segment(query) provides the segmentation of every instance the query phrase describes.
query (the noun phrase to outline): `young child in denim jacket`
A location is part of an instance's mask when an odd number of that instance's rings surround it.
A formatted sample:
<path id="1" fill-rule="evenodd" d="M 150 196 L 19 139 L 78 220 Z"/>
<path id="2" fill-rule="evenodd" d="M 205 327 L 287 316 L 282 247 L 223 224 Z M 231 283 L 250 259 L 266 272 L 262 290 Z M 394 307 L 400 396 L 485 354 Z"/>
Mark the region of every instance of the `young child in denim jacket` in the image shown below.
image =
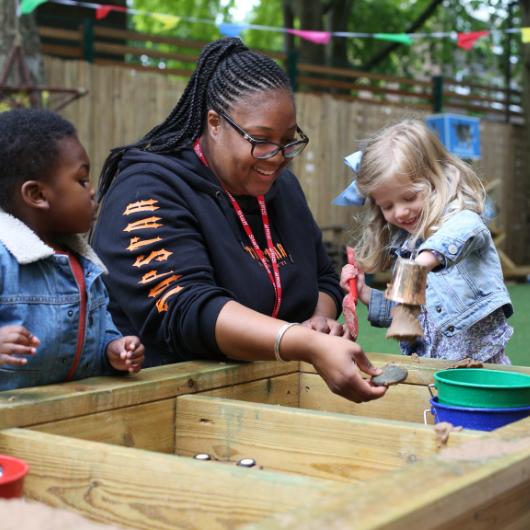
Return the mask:
<path id="1" fill-rule="evenodd" d="M 122 337 L 114 325 L 107 309 L 108 298 L 101 276 L 105 268 L 80 234 L 89 230 L 96 211 L 94 193 L 89 180 L 89 160 L 72 124 L 50 111 L 16 109 L 0 114 L 0 390 L 53 383 L 99 375 L 140 371 L 145 349 L 136 336 Z"/>
<path id="2" fill-rule="evenodd" d="M 367 204 L 359 242 L 356 247 L 356 255 L 361 269 L 367 273 L 388 270 L 397 256 L 412 259 L 428 269 L 426 303 L 418 316 L 424 335 L 414 342 L 400 342 L 401 353 L 452 360 L 471 358 L 481 362 L 512 364 L 503 351 L 514 330 L 506 323 L 513 310 L 508 292 L 504 284 L 500 261 L 489 230 L 483 219 L 485 196 L 484 189 L 478 177 L 469 166 L 446 150 L 432 131 L 420 120 L 406 120 L 381 131 L 367 141 L 364 149 L 345 159 L 358 178 L 334 200 L 334 204 Z M 351 265 L 345 265 L 341 275 L 341 284 L 346 291 L 347 280 L 356 277 L 360 300 L 369 308 L 369 321 L 375 326 L 386 327 L 390 326 L 392 302 L 386 299 L 383 292 L 366 286 L 364 274 Z"/>

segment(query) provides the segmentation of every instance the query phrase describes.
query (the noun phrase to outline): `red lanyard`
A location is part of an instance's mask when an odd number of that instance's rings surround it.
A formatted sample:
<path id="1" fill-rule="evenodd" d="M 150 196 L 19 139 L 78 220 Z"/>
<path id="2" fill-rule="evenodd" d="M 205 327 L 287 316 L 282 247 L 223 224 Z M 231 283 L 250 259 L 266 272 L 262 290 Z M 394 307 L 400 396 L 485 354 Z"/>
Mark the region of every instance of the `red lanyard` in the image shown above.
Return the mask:
<path id="1" fill-rule="evenodd" d="M 280 274 L 272 238 L 268 214 L 265 199 L 263 195 L 257 197 L 265 235 L 269 256 L 272 266 L 272 273 L 262 250 L 259 246 L 257 242 L 250 226 L 240 206 L 234 197 L 228 190 L 224 189 L 230 201 L 253 248 L 267 273 L 274 290 L 275 296 L 275 301 L 272 315 L 275 319 L 278 316 L 282 298 L 282 290 Z M 203 164 L 208 168 L 208 162 L 204 155 L 199 139 L 196 139 L 193 146 L 194 151 Z"/>

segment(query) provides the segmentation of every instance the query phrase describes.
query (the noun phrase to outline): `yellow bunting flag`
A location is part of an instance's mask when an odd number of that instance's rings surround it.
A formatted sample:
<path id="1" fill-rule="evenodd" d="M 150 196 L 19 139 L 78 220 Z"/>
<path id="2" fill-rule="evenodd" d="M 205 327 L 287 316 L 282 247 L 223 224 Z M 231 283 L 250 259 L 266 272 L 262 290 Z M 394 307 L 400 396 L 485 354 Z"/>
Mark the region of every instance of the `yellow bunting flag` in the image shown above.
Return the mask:
<path id="1" fill-rule="evenodd" d="M 525 28 L 521 28 L 522 38 L 522 42 L 525 43 L 530 43 L 530 27 L 523 27 Z"/>
<path id="2" fill-rule="evenodd" d="M 177 26 L 181 19 L 181 17 L 172 15 L 156 13 L 153 13 L 152 16 L 158 21 L 162 24 L 164 29 L 168 30 L 172 29 Z"/>

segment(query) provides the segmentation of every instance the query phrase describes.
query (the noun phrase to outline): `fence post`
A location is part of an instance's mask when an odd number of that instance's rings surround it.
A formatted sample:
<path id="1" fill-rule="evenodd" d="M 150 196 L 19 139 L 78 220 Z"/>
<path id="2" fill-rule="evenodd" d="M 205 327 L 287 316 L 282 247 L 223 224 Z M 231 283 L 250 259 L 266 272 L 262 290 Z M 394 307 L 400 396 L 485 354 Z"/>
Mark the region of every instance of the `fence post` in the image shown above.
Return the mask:
<path id="1" fill-rule="evenodd" d="M 432 76 L 432 92 L 433 112 L 438 113 L 442 112 L 443 106 L 443 76 L 439 75 Z"/>
<path id="2" fill-rule="evenodd" d="M 287 71 L 290 81 L 293 92 L 297 92 L 297 80 L 298 70 L 297 66 L 298 60 L 298 52 L 296 49 L 292 49 L 288 52 L 287 59 Z"/>
<path id="3" fill-rule="evenodd" d="M 83 38 L 82 46 L 83 48 L 83 57 L 85 61 L 92 63 L 94 59 L 94 24 L 92 19 L 84 19 L 82 24 Z"/>

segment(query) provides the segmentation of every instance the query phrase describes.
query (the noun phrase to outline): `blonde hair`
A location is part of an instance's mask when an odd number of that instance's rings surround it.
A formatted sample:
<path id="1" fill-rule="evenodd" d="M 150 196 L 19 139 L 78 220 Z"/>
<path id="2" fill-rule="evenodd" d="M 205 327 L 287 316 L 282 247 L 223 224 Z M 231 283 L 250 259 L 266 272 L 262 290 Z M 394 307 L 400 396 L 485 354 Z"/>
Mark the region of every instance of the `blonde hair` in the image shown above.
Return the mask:
<path id="1" fill-rule="evenodd" d="M 388 251 L 391 239 L 400 230 L 386 222 L 380 209 L 371 198 L 371 193 L 384 182 L 397 177 L 409 177 L 412 183 L 411 189 L 421 194 L 424 199 L 424 205 L 415 232 L 412 236 L 413 240 L 425 239 L 434 233 L 444 221 L 461 210 L 471 210 L 481 215 L 484 209 L 485 191 L 480 179 L 470 166 L 447 151 L 434 133 L 420 120 L 408 119 L 381 130 L 365 142 L 360 170 L 357 181 L 360 192 L 366 197 L 366 211 L 362 222 L 360 238 L 356 248 L 359 263 L 366 272 L 382 271 L 389 268 L 392 260 Z"/>

